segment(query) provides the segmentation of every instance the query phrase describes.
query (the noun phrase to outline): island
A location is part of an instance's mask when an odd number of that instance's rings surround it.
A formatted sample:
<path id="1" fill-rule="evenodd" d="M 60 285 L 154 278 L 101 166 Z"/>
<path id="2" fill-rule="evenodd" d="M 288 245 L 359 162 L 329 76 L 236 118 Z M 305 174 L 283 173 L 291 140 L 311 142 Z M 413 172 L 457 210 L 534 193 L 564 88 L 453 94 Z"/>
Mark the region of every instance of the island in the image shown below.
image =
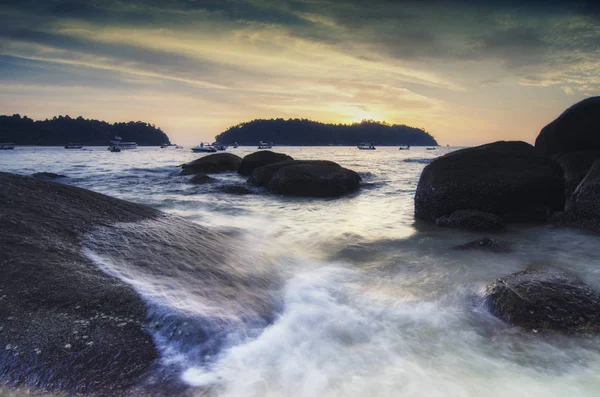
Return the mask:
<path id="1" fill-rule="evenodd" d="M 169 137 L 158 127 L 152 124 L 140 121 L 136 121 L 112 123 L 91 119 L 86 119 L 82 117 L 73 118 L 69 116 L 56 116 L 51 119 L 36 121 L 28 117 L 17 114 L 11 116 L 5 115 L 0 116 L 0 142 L 10 142 L 20 145 L 53 146 L 60 146 L 70 143 L 77 143 L 87 146 L 101 146 L 106 145 L 116 137 L 120 137 L 123 141 L 132 141 L 141 146 L 159 146 L 163 144 L 170 144 Z"/>
<path id="2" fill-rule="evenodd" d="M 360 123 L 346 124 L 329 124 L 303 119 L 258 119 L 233 126 L 215 137 L 218 142 L 230 144 L 236 142 L 241 145 L 256 145 L 259 141 L 272 142 L 277 145 L 288 146 L 325 146 L 329 145 L 342 146 L 354 146 L 363 141 L 372 142 L 381 146 L 397 146 L 401 145 L 422 146 L 437 146 L 438 144 L 434 137 L 422 129 L 403 125 L 391 124 L 369 120 L 364 120 Z"/>

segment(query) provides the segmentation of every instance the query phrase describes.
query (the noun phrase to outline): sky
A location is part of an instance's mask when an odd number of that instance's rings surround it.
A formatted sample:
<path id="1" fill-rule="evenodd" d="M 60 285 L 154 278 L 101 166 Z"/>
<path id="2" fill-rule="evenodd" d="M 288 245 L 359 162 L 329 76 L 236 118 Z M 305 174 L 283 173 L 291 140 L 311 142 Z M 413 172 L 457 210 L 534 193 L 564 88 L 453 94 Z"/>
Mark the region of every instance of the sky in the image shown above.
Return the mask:
<path id="1" fill-rule="evenodd" d="M 369 119 L 420 127 L 433 134 L 441 145 L 475 145 L 497 140 L 522 140 L 532 143 L 542 127 L 572 104 L 600 92 L 600 8 L 589 1 L 505 1 L 281 0 L 0 0 L 0 114 L 22 114 L 38 120 L 62 114 L 114 121 L 142 120 L 160 126 L 174 142 L 187 145 L 210 140 L 230 126 L 257 118 L 307 118 L 324 122 L 349 123 Z"/>

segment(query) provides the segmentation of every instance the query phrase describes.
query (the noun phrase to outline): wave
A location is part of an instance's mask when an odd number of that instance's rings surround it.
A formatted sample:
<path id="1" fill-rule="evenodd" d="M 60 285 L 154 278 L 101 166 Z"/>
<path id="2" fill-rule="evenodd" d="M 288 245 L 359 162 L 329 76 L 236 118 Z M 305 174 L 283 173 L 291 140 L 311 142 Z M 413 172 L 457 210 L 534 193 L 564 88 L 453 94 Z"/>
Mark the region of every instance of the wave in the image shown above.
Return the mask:
<path id="1" fill-rule="evenodd" d="M 411 159 L 405 159 L 401 161 L 408 163 L 411 163 L 428 164 L 435 160 L 435 158 L 409 158 Z"/>

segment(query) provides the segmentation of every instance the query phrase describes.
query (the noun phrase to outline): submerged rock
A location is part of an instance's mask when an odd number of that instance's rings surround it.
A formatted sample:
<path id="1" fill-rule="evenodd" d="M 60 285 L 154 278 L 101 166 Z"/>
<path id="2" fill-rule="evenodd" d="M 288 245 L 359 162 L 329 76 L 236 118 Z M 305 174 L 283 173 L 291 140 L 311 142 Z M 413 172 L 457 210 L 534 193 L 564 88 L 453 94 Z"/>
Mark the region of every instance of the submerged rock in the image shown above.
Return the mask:
<path id="1" fill-rule="evenodd" d="M 535 144 L 536 149 L 542 154 L 546 156 L 553 156 L 573 152 L 595 150 L 600 150 L 600 97 L 590 97 L 572 106 L 561 114 L 559 117 L 543 128 L 537 138 Z"/>
<path id="2" fill-rule="evenodd" d="M 245 176 L 250 176 L 255 169 L 269 164 L 277 163 L 285 161 L 293 160 L 293 158 L 287 155 L 266 150 L 255 152 L 244 157 L 241 162 L 238 173 Z"/>
<path id="3" fill-rule="evenodd" d="M 487 251 L 495 253 L 507 253 L 511 251 L 510 247 L 504 243 L 499 241 L 492 238 L 487 237 L 479 240 L 472 241 L 468 243 L 454 247 L 454 249 L 459 250 L 470 250 L 474 249 Z"/>
<path id="4" fill-rule="evenodd" d="M 180 174 L 183 175 L 188 175 L 200 173 L 216 173 L 232 171 L 238 171 L 242 160 L 240 157 L 230 153 L 218 153 L 205 156 L 198 159 L 181 165 L 182 170 Z"/>
<path id="5" fill-rule="evenodd" d="M 188 182 L 192 184 L 202 184 L 211 183 L 215 181 L 214 179 L 209 176 L 208 175 L 199 173 L 199 174 L 194 175 Z"/>
<path id="6" fill-rule="evenodd" d="M 216 189 L 220 192 L 235 195 L 247 195 L 255 193 L 252 190 L 245 186 L 241 184 L 231 184 L 233 185 L 228 185 L 220 186 Z"/>
<path id="7" fill-rule="evenodd" d="M 326 161 L 303 161 L 299 162 L 287 162 L 275 171 L 265 187 L 271 192 L 284 195 L 293 196 L 320 197 L 338 197 L 355 191 L 359 189 L 361 180 L 360 176 L 354 171 L 344 168 L 335 163 Z"/>
<path id="8" fill-rule="evenodd" d="M 484 295 L 485 303 L 488 309 L 493 315 L 510 324 L 529 330 L 546 330 L 566 332 L 598 332 L 600 328 L 600 294 L 574 276 L 557 269 L 541 267 L 529 269 L 500 278 L 489 284 L 486 289 Z"/>
<path id="9" fill-rule="evenodd" d="M 438 226 L 450 228 L 460 228 L 481 231 L 504 231 L 505 229 L 502 218 L 496 215 L 476 210 L 456 210 L 451 215 L 447 215 L 440 217 L 435 221 Z"/>
<path id="10" fill-rule="evenodd" d="M 39 172 L 32 174 L 32 176 L 33 177 L 40 179 L 50 179 L 48 180 L 67 178 L 67 176 L 59 174 L 48 172 Z"/>
<path id="11" fill-rule="evenodd" d="M 136 222 L 157 217 L 159 212 L 151 208 L 112 198 L 76 187 L 0 172 L 0 272 L 0 346 L 10 345 L 11 349 L 0 349 L 0 381 L 16 382 L 62 390 L 68 393 L 96 391 L 117 395 L 136 382 L 151 368 L 158 355 L 151 338 L 144 330 L 146 315 L 145 305 L 137 294 L 129 285 L 102 272 L 81 252 L 78 236 L 96 225 L 107 225 L 118 222 Z"/>
<path id="12" fill-rule="evenodd" d="M 507 142 L 501 141 L 481 146 L 455 151 L 438 158 L 425 167 L 421 175 L 415 195 L 415 218 L 434 221 L 457 210 L 471 209 L 490 213 L 500 216 L 505 222 L 524 221 L 545 221 L 551 210 L 563 210 L 565 201 L 563 172 L 555 160 L 541 156 L 530 144 L 522 142 Z"/>

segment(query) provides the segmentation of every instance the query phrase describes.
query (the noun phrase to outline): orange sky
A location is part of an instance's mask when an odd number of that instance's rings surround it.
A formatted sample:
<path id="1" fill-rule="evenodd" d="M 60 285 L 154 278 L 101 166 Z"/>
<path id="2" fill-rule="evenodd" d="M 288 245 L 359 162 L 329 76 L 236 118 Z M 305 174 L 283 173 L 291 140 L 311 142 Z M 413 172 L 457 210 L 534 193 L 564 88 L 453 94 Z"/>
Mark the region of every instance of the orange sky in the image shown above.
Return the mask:
<path id="1" fill-rule="evenodd" d="M 0 4 L 0 114 L 18 113 L 37 119 L 63 114 L 114 121 L 142 120 L 159 125 L 175 142 L 186 145 L 209 140 L 231 125 L 256 118 L 299 117 L 328 122 L 350 122 L 373 119 L 425 128 L 443 145 L 471 145 L 502 139 L 524 140 L 532 143 L 540 129 L 567 107 L 585 97 L 598 94 L 600 82 L 600 27 L 596 8 L 574 2 L 535 2 L 526 7 L 516 2 L 489 3 L 428 1 L 418 2 L 305 0 L 301 1 L 249 0 L 209 1 L 176 0 L 161 2 L 138 0 L 134 2 L 104 1 L 81 2 L 49 0 L 44 7 L 31 0 Z"/>

